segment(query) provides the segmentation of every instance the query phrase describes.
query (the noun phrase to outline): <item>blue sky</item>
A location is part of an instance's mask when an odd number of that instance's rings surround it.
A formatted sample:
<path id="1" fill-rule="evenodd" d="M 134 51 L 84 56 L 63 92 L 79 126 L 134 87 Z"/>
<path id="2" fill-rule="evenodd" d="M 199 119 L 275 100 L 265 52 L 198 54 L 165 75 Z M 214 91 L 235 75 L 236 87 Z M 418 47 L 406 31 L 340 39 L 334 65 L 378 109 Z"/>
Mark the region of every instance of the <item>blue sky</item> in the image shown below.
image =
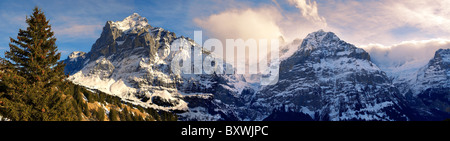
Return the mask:
<path id="1" fill-rule="evenodd" d="M 449 1 L 435 0 L 429 0 L 425 2 L 404 0 L 322 0 L 318 1 L 310 0 L 191 0 L 149 0 L 94 0 L 1 0 L 0 5 L 0 20 L 0 51 L 3 58 L 4 51 L 8 49 L 9 37 L 16 37 L 19 28 L 25 28 L 25 16 L 31 14 L 34 5 L 42 8 L 50 21 L 58 39 L 57 44 L 62 54 L 62 59 L 66 58 L 72 51 L 89 51 L 92 45 L 99 36 L 106 21 L 119 21 L 135 12 L 148 19 L 152 26 L 160 27 L 174 32 L 179 36 L 193 37 L 194 30 L 203 30 L 206 37 L 223 38 L 247 38 L 251 37 L 258 38 L 281 36 L 288 40 L 305 37 L 307 33 L 323 29 L 334 32 L 343 39 L 358 46 L 375 45 L 386 48 L 404 42 L 438 39 L 437 41 L 450 39 L 450 18 Z"/>
<path id="2" fill-rule="evenodd" d="M 0 23 L 0 51 L 3 52 L 8 49 L 9 37 L 13 37 L 17 36 L 18 30 L 26 28 L 25 19 L 26 15 L 32 14 L 32 9 L 36 6 L 40 7 L 45 13 L 48 19 L 50 19 L 53 29 L 56 34 L 58 47 L 62 54 L 62 59 L 66 58 L 72 51 L 83 51 L 88 52 L 95 41 L 100 35 L 103 27 L 107 21 L 117 21 L 122 20 L 133 13 L 138 13 L 142 16 L 147 18 L 152 26 L 159 27 L 175 32 L 179 36 L 183 35 L 193 38 L 193 31 L 201 29 L 193 23 L 192 19 L 196 17 L 207 16 L 221 11 L 226 9 L 219 3 L 228 3 L 228 1 L 219 2 L 215 1 L 203 0 L 183 1 L 185 0 L 167 0 L 163 1 L 155 0 L 150 1 L 144 0 L 129 0 L 125 1 L 121 0 L 75 0 L 2 0 L 0 3 L 0 18 L 4 21 Z M 207 5 L 213 6 L 214 8 L 206 6 Z M 257 5 L 260 3 L 252 3 Z"/>
<path id="3" fill-rule="evenodd" d="M 53 29 L 56 34 L 58 47 L 62 54 L 62 59 L 67 57 L 73 51 L 83 51 L 88 52 L 95 41 L 100 35 L 103 27 L 107 21 L 116 21 L 121 20 L 135 12 L 148 19 L 151 25 L 164 28 L 175 32 L 179 35 L 191 36 L 194 29 L 199 29 L 188 19 L 192 18 L 192 15 L 187 16 L 190 5 L 187 1 L 142 1 L 96 0 L 97 1 L 87 0 L 68 1 L 60 0 L 2 0 L 0 3 L 0 18 L 3 20 L 0 23 L 0 51 L 3 52 L 8 49 L 9 37 L 16 38 L 19 28 L 23 29 L 26 28 L 25 19 L 26 15 L 31 14 L 34 6 L 39 6 L 45 13 L 48 19 L 50 19 Z"/>

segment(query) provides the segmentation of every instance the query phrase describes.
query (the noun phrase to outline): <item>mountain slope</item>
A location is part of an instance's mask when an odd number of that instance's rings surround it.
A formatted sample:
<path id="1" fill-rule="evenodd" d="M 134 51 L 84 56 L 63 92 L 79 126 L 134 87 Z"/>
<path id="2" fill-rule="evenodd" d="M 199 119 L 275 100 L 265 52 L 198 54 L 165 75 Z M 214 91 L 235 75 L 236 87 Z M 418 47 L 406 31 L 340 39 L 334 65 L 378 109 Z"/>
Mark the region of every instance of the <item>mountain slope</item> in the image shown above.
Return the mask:
<path id="1" fill-rule="evenodd" d="M 436 51 L 435 56 L 430 60 L 428 64 L 421 68 L 412 76 L 410 80 L 403 80 L 408 82 L 409 87 L 415 96 L 427 89 L 432 88 L 450 88 L 450 49 L 441 49 Z M 397 80 L 397 82 L 403 81 L 401 80 Z"/>
<path id="2" fill-rule="evenodd" d="M 112 95 L 120 97 L 123 101 L 144 107 L 177 113 L 179 120 L 334 120 L 439 120 L 449 116 L 442 112 L 448 105 L 448 62 L 447 53 L 438 53 L 428 66 L 417 73 L 417 81 L 401 81 L 405 84 L 398 85 L 373 63 L 368 53 L 361 49 L 338 38 L 334 33 L 321 30 L 310 34 L 302 40 L 297 40 L 292 43 L 280 48 L 280 60 L 279 81 L 276 85 L 261 86 L 257 83 L 262 75 L 214 74 L 206 74 L 203 70 L 187 69 L 201 74 L 179 73 L 173 67 L 180 60 L 187 61 L 191 64 L 196 64 L 194 58 L 216 57 L 215 55 L 203 49 L 196 43 L 189 38 L 179 37 L 174 33 L 158 27 L 152 27 L 146 18 L 142 17 L 135 13 L 121 21 L 107 22 L 100 37 L 92 47 L 90 53 L 74 52 L 64 61 L 67 65 L 64 72 L 71 75 L 68 79 L 74 83 Z M 223 68 L 234 67 L 228 64 L 216 65 Z M 442 85 L 444 89 L 427 89 Z M 410 90 L 409 94 L 403 93 L 405 89 Z M 419 90 L 413 90 L 417 88 L 424 88 Z M 408 96 L 413 97 L 413 102 Z M 432 111 L 437 108 L 437 112 Z"/>
<path id="3" fill-rule="evenodd" d="M 124 100 L 134 104 L 163 110 L 181 112 L 186 114 L 182 114 L 181 119 L 205 119 L 214 120 L 227 119 L 235 117 L 226 117 L 226 113 L 235 114 L 228 109 L 216 108 L 225 104 L 238 105 L 242 105 L 243 101 L 237 98 L 242 90 L 250 86 L 245 83 L 241 83 L 243 80 L 242 76 L 234 75 L 198 74 L 175 73 L 171 66 L 174 59 L 191 60 L 194 65 L 193 58 L 198 57 L 203 59 L 209 55 L 214 57 L 214 55 L 205 50 L 203 50 L 189 38 L 178 37 L 172 32 L 157 27 L 153 27 L 149 25 L 147 20 L 135 13 L 121 21 L 113 22 L 108 20 L 100 37 L 96 42 L 89 53 L 75 52 L 64 61 L 67 64 L 65 72 L 70 75 L 69 80 L 75 83 L 92 89 L 96 89 L 111 95 L 119 96 Z M 209 104 L 211 110 L 202 111 L 203 117 L 196 116 L 199 114 L 190 114 L 192 110 L 198 107 L 194 102 L 202 100 Z M 171 47 L 178 47 L 178 50 L 171 51 Z M 201 52 L 194 51 L 196 48 Z"/>
<path id="4" fill-rule="evenodd" d="M 438 49 L 433 58 L 429 62 L 429 63 L 414 72 L 408 76 L 401 75 L 394 78 L 394 83 L 401 91 L 410 102 L 412 106 L 416 108 L 421 114 L 424 120 L 443 120 L 450 117 L 450 49 Z"/>
<path id="5" fill-rule="evenodd" d="M 308 114 L 313 120 L 408 120 L 407 116 L 403 113 L 404 104 L 402 99 L 397 90 L 390 82 L 387 76 L 374 64 L 370 60 L 369 54 L 362 49 L 356 47 L 341 40 L 334 33 L 321 30 L 310 34 L 304 39 L 299 50 L 290 57 L 281 62 L 280 69 L 279 80 L 276 85 L 264 87 L 260 90 L 252 102 L 252 108 L 257 109 L 257 113 L 250 118 L 260 120 L 268 116 L 274 107 L 285 107 L 284 111 L 293 111 Z"/>

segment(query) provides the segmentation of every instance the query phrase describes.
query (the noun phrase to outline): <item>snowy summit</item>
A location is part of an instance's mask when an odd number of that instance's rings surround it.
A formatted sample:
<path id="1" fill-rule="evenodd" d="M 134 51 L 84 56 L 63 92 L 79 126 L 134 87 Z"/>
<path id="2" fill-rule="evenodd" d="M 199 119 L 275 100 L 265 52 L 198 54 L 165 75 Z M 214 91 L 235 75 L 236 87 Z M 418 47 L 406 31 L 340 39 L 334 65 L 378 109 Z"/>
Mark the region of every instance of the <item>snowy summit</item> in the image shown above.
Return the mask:
<path id="1" fill-rule="evenodd" d="M 133 13 L 133 14 L 125 18 L 124 20 L 120 21 L 112 22 L 112 27 L 115 27 L 125 33 L 127 33 L 134 30 L 135 29 L 139 29 L 143 28 L 147 26 L 151 26 L 148 24 L 148 20 L 144 17 L 142 17 L 137 13 Z"/>
<path id="2" fill-rule="evenodd" d="M 364 120 L 368 121 L 443 120 L 450 116 L 446 111 L 449 107 L 448 100 L 450 89 L 448 85 L 450 50 L 439 50 L 428 64 L 408 77 L 416 81 L 389 78 L 384 71 L 371 61 L 369 53 L 364 50 L 342 40 L 334 33 L 321 30 L 308 34 L 305 38 L 297 40 L 280 49 L 281 55 L 278 83 L 263 87 L 258 85 L 258 79 L 237 74 L 181 74 L 173 73 L 172 66 L 172 60 L 180 58 L 184 60 L 192 57 L 206 58 L 207 53 L 185 53 L 196 47 L 194 42 L 184 37 L 177 37 L 175 33 L 156 27 L 151 27 L 148 23 L 147 19 L 135 13 L 121 21 L 108 21 L 100 37 L 92 46 L 91 51 L 87 53 L 75 52 L 66 59 L 65 73 L 70 75 L 67 80 L 90 89 L 98 90 L 108 94 L 120 97 L 123 101 L 149 108 L 167 111 L 177 111 L 178 120 L 191 120 L 195 121 L 216 120 L 241 120 L 246 121 L 259 120 L 288 120 L 333 121 Z M 172 46 L 178 46 L 180 51 L 171 51 Z"/>

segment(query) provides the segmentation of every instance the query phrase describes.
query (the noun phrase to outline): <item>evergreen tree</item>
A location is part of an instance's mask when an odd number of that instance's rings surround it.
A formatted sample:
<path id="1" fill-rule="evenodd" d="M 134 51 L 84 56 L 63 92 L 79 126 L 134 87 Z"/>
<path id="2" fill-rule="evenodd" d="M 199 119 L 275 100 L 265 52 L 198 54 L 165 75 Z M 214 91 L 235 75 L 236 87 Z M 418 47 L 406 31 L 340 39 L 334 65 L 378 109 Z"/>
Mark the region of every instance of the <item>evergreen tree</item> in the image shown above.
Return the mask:
<path id="1" fill-rule="evenodd" d="M 103 108 L 101 107 L 99 107 L 96 112 L 96 116 L 99 121 L 104 121 L 105 119 L 105 112 Z"/>
<path id="2" fill-rule="evenodd" d="M 133 121 L 132 115 L 133 117 L 132 112 L 133 111 L 129 111 L 127 107 L 125 105 L 123 112 L 125 116 L 125 121 Z"/>
<path id="3" fill-rule="evenodd" d="M 113 107 L 111 107 L 110 110 L 109 117 L 110 121 L 119 121 L 121 120 L 117 118 L 119 118 L 118 111 Z"/>
<path id="4" fill-rule="evenodd" d="M 61 62 L 57 62 L 60 58 L 61 54 L 57 52 L 56 40 L 49 21 L 41 10 L 36 7 L 33 11 L 32 15 L 26 18 L 26 22 L 29 26 L 24 30 L 20 29 L 18 34 L 17 39 L 10 38 L 11 43 L 9 44 L 10 50 L 5 53 L 5 58 L 0 58 L 0 87 L 5 88 L 0 94 L 0 101 L 4 102 L 0 110 L 2 115 L 12 120 L 35 121 L 75 120 L 78 120 L 76 112 L 72 105 L 74 101 L 70 95 L 63 95 L 67 89 L 67 83 L 64 82 L 65 76 L 63 70 L 65 65 Z"/>
<path id="5" fill-rule="evenodd" d="M 87 91 L 85 91 L 84 94 L 88 101 L 88 102 L 92 102 L 91 103 L 95 101 L 97 101 L 94 95 L 94 94 L 91 93 Z"/>
<path id="6" fill-rule="evenodd" d="M 149 113 L 152 118 L 154 118 L 154 120 L 160 121 L 161 120 L 159 115 L 157 111 L 151 108 L 147 108 L 146 110 L 148 114 Z"/>
<path id="7" fill-rule="evenodd" d="M 124 112 L 122 111 L 123 112 L 119 112 L 120 121 L 126 121 L 126 117 Z"/>
<path id="8" fill-rule="evenodd" d="M 91 112 L 90 111 L 87 103 L 82 105 L 85 106 L 83 108 L 83 112 L 86 117 L 90 117 L 91 116 Z"/>
<path id="9" fill-rule="evenodd" d="M 137 115 L 133 117 L 134 119 L 134 121 L 143 121 L 143 117 L 141 115 Z"/>

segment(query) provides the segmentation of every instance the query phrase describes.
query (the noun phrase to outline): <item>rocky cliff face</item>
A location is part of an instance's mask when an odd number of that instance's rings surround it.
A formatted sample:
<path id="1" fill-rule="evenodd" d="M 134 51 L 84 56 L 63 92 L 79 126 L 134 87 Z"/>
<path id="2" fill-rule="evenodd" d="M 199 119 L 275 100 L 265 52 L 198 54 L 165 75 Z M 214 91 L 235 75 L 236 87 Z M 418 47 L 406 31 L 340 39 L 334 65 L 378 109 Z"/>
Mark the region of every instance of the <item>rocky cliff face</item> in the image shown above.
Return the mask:
<path id="1" fill-rule="evenodd" d="M 318 120 L 408 120 L 407 115 L 403 114 L 402 108 L 405 107 L 397 89 L 391 84 L 387 76 L 374 64 L 370 60 L 369 54 L 363 50 L 341 40 L 333 32 L 325 32 L 321 30 L 310 34 L 304 39 L 298 51 L 288 58 L 281 62 L 280 75 L 279 81 L 276 85 L 264 87 L 257 93 L 251 106 L 254 109 L 259 109 L 252 118 L 259 120 L 271 114 L 270 111 L 276 107 L 283 107 L 281 112 L 296 112 L 308 114 L 311 119 Z"/>
<path id="2" fill-rule="evenodd" d="M 99 90 L 112 95 L 116 95 L 129 102 L 147 107 L 184 113 L 180 114 L 182 119 L 191 120 L 218 120 L 231 119 L 238 120 L 230 110 L 230 108 L 217 108 L 226 104 L 235 105 L 242 105 L 243 101 L 238 98 L 241 91 L 249 86 L 244 83 L 239 83 L 243 80 L 242 76 L 237 75 L 180 74 L 174 73 L 171 67 L 172 60 L 175 58 L 181 58 L 192 61 L 193 57 L 198 57 L 203 58 L 211 53 L 202 49 L 189 38 L 177 37 L 174 33 L 158 27 L 153 27 L 149 25 L 147 20 L 135 13 L 121 21 L 113 22 L 108 20 L 100 37 L 96 42 L 89 53 L 75 52 L 64 61 L 67 65 L 65 71 L 67 74 L 71 74 L 68 79 L 73 82 L 90 88 Z M 171 46 L 179 46 L 179 51 L 171 51 Z M 200 52 L 194 52 L 194 48 L 199 48 Z"/>
<path id="3" fill-rule="evenodd" d="M 74 52 L 64 61 L 67 65 L 64 72 L 71 75 L 68 80 L 92 89 L 97 89 L 109 94 L 119 96 L 125 101 L 135 104 L 178 113 L 180 120 L 437 120 L 450 117 L 444 112 L 448 105 L 449 72 L 448 67 L 448 50 L 439 51 L 433 60 L 417 74 L 417 81 L 405 81 L 401 83 L 393 83 L 391 79 L 371 61 L 369 54 L 363 50 L 341 40 L 333 32 L 325 32 L 321 30 L 310 34 L 302 40 L 298 40 L 281 48 L 279 81 L 276 85 L 261 86 L 256 83 L 260 75 L 251 75 L 246 77 L 235 74 L 230 75 L 220 74 L 196 74 L 174 73 L 172 66 L 172 60 L 181 58 L 194 64 L 193 58 L 198 57 L 203 59 L 212 53 L 202 49 L 189 38 L 179 37 L 174 33 L 158 27 L 152 27 L 145 18 L 133 13 L 122 21 L 113 22 L 108 20 L 100 37 L 93 45 L 90 52 Z M 407 98 L 400 87 L 411 91 L 409 95 L 415 102 Z M 424 118 L 416 118 L 423 116 L 426 112 L 437 108 L 439 112 L 433 112 Z M 171 50 L 176 45 L 180 50 Z M 233 66 L 224 64 L 224 68 Z M 202 50 L 196 53 L 194 49 Z M 437 113 L 440 118 L 435 118 Z"/>
<path id="4" fill-rule="evenodd" d="M 430 60 L 428 64 L 420 69 L 411 77 L 411 81 L 407 81 L 408 85 L 412 92 L 414 96 L 416 96 L 421 93 L 425 90 L 431 88 L 450 88 L 450 49 L 441 49 L 437 51 L 436 52 L 434 56 L 431 60 Z"/>
<path id="5" fill-rule="evenodd" d="M 403 76 L 397 77 L 394 78 L 394 84 L 399 88 L 402 93 L 408 100 L 411 104 L 411 106 L 419 110 L 420 113 L 424 120 L 444 120 L 450 117 L 450 53 L 450 49 L 438 49 L 433 58 L 424 66 L 411 74 L 407 77 Z"/>

